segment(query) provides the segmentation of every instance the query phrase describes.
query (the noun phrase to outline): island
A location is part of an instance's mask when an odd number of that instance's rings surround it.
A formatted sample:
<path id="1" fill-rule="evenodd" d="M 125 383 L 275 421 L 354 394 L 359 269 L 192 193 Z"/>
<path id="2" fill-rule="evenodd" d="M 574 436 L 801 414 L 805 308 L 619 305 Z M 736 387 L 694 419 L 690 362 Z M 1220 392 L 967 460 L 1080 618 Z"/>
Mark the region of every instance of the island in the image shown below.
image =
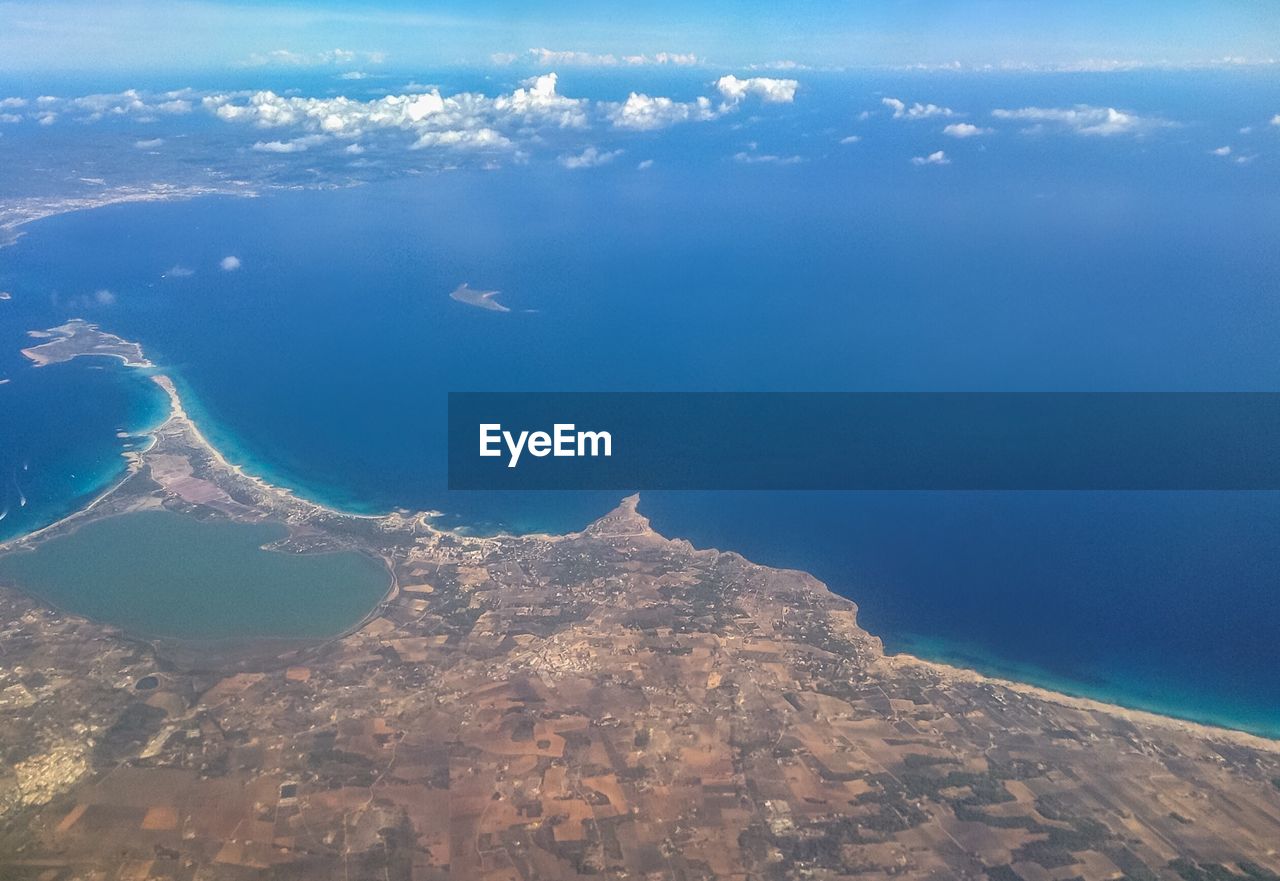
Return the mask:
<path id="1" fill-rule="evenodd" d="M 63 325 L 46 330 L 28 331 L 28 337 L 44 341 L 34 346 L 23 349 L 22 353 L 38 367 L 61 362 L 80 356 L 102 356 L 118 358 L 128 367 L 149 367 L 153 366 L 143 353 L 139 343 L 124 340 L 116 335 L 103 332 L 98 326 L 81 319 L 74 319 Z"/>
<path id="2" fill-rule="evenodd" d="M 477 537 L 439 529 L 420 512 L 358 516 L 320 506 L 247 474 L 221 456 L 187 415 L 173 383 L 159 369 L 150 375 L 170 397 L 171 414 L 147 449 L 132 453 L 127 475 L 85 511 L 0 548 L 0 554 L 37 546 L 102 518 L 160 509 L 194 519 L 280 524 L 286 533 L 272 548 L 286 554 L 355 550 L 385 562 L 391 586 L 361 622 L 333 638 L 206 646 L 146 639 L 43 605 L 11 583 L 0 589 L 0 878 L 332 879 L 889 879 L 1130 879 L 1280 879 L 1280 742 L 1090 701 L 905 656 L 890 656 L 858 622 L 858 608 L 804 572 L 775 569 L 656 533 L 633 495 L 579 533 Z M 43 364 L 112 349 L 124 341 L 75 321 L 51 332 L 60 345 L 29 356 Z"/>
<path id="3" fill-rule="evenodd" d="M 490 291 L 481 291 L 470 288 L 467 283 L 463 282 L 450 293 L 450 297 L 457 301 L 486 310 L 498 312 L 511 312 L 509 308 L 499 302 L 494 298 L 501 292 L 496 290 Z"/>

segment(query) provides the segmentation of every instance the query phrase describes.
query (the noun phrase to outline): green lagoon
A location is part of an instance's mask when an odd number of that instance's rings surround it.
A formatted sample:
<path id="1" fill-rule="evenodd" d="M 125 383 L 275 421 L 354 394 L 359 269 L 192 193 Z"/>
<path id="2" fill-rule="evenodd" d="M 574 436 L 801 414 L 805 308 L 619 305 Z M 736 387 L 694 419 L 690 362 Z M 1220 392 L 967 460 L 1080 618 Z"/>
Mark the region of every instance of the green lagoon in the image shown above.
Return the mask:
<path id="1" fill-rule="evenodd" d="M 282 524 L 251 524 L 228 521 L 202 521 L 167 511 L 147 511 L 116 516 L 91 523 L 31 549 L 0 557 L 0 582 L 12 584 L 68 612 L 116 625 L 139 636 L 203 640 L 240 640 L 248 638 L 310 638 L 334 635 L 358 623 L 380 600 L 389 588 L 389 575 L 378 561 L 352 551 L 303 555 L 265 550 L 261 547 L 288 534 Z"/>

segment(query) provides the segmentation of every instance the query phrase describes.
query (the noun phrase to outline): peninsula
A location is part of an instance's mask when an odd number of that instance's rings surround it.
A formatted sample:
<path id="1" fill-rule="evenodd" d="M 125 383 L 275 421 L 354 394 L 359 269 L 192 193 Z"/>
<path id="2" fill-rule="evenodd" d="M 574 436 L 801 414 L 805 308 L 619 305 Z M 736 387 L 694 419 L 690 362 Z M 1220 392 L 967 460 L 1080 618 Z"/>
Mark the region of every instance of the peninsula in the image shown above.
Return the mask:
<path id="1" fill-rule="evenodd" d="M 858 626 L 857 607 L 803 572 L 772 569 L 655 533 L 633 496 L 578 534 L 479 537 L 439 530 L 425 514 L 357 517 L 319 506 L 244 473 L 221 457 L 187 416 L 172 381 L 153 372 L 173 407 L 148 450 L 132 453 L 128 475 L 85 511 L 0 548 L 0 554 L 45 542 L 94 520 L 160 508 L 190 518 L 283 524 L 288 535 L 271 547 L 284 554 L 353 549 L 385 561 L 392 588 L 357 627 L 334 639 L 212 647 L 150 641 L 40 605 L 13 583 L 0 591 L 0 876 L 7 878 L 326 879 L 518 879 L 600 877 L 620 879 L 1140 879 L 1280 879 L 1280 742 L 1088 701 L 884 652 L 879 640 Z M 38 364 L 113 351 L 126 341 L 73 321 L 27 353 Z"/>

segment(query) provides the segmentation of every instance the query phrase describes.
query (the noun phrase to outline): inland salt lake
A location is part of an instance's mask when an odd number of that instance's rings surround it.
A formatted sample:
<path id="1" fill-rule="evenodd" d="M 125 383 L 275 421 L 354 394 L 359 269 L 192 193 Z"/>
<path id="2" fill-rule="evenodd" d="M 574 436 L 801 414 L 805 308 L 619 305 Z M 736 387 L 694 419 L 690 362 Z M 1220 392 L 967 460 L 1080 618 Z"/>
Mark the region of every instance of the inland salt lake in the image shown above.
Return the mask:
<path id="1" fill-rule="evenodd" d="M 643 177 L 624 162 L 576 175 L 544 164 L 486 172 L 462 170 L 335 191 L 113 207 L 44 219 L 0 256 L 0 288 L 14 292 L 0 316 L 0 504 L 3 535 L 18 535 L 65 515 L 119 476 L 128 433 L 152 425 L 163 403 L 144 376 L 101 358 L 34 370 L 18 354 L 26 333 L 81 315 L 141 344 L 177 380 L 190 413 L 231 460 L 260 476 L 337 507 L 366 512 L 403 508 L 445 511 L 444 523 L 479 530 L 575 530 L 615 505 L 620 493 L 450 493 L 444 489 L 445 394 L 451 390 L 997 390 L 1280 390 L 1279 203 L 1273 181 L 1198 172 L 1176 157 L 1045 140 L 949 167 L 946 190 L 886 148 L 774 168 L 724 161 L 724 152 L 661 154 Z M 906 651 L 1072 692 L 1280 736 L 1280 494 L 1267 493 L 831 493 L 644 493 L 642 507 L 660 531 L 771 564 L 807 569 L 861 606 L 861 622 L 893 651 Z M 146 632 L 165 631 L 340 630 L 374 604 L 384 588 L 370 562 L 260 553 L 266 531 L 159 520 L 154 531 L 123 518 L 91 526 L 32 557 L 7 560 L 3 571 L 59 605 Z M 131 562 L 124 547 L 147 532 L 191 545 L 181 566 L 169 546 Z M 449 298 L 460 283 L 501 293 L 509 314 L 477 309 Z M 101 571 L 92 583 L 78 578 L 91 556 Z M 237 272 L 218 269 L 227 254 L 241 259 Z M 227 574 L 272 569 L 270 580 Z"/>
<path id="2" fill-rule="evenodd" d="M 389 589 L 389 577 L 381 563 L 355 552 L 299 554 L 271 551 L 262 547 L 287 535 L 283 525 L 199 520 L 169 511 L 145 511 L 114 516 L 91 522 L 29 550 L 0 556 L 0 581 L 16 583 L 54 606 L 122 627 L 139 636 L 208 641 L 258 638 L 309 638 L 329 636 L 359 622 Z"/>

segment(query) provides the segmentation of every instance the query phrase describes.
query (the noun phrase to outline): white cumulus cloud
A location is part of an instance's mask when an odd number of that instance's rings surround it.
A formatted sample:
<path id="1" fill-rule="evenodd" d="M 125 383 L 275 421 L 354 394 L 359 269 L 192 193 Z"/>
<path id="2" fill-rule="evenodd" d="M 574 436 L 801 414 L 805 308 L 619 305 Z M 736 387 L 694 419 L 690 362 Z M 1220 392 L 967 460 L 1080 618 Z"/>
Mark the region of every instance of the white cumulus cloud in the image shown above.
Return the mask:
<path id="1" fill-rule="evenodd" d="M 441 131 L 426 131 L 411 145 L 411 149 L 448 148 L 466 150 L 504 150 L 512 147 L 512 141 L 504 135 L 490 127 L 477 129 L 453 129 Z"/>
<path id="2" fill-rule="evenodd" d="M 235 271 L 240 269 L 242 264 L 240 259 L 233 255 L 229 255 L 221 259 L 219 263 L 220 268 L 224 271 L 230 272 Z"/>
<path id="3" fill-rule="evenodd" d="M 326 98 L 283 96 L 267 90 L 244 94 L 221 94 L 204 97 L 203 106 L 223 121 L 255 124 L 259 128 L 291 128 L 341 138 L 356 139 L 373 130 L 399 129 L 414 135 L 413 147 L 506 148 L 511 146 L 510 134 L 533 127 L 584 128 L 588 125 L 589 101 L 562 96 L 557 90 L 557 74 L 550 73 L 529 79 L 510 93 L 493 97 L 467 92 L 444 97 L 437 88 L 414 94 L 389 95 L 378 99 L 362 100 L 342 96 Z"/>
<path id="4" fill-rule="evenodd" d="M 882 99 L 881 103 L 892 111 L 892 119 L 917 120 L 938 117 L 950 117 L 958 115 L 950 108 L 930 103 L 924 104 L 917 102 L 909 105 L 897 98 L 887 97 Z"/>
<path id="5" fill-rule="evenodd" d="M 312 135 L 286 141 L 275 140 L 271 141 L 257 141 L 252 146 L 253 150 L 259 152 L 284 154 L 302 152 L 325 141 L 324 136 Z"/>
<path id="6" fill-rule="evenodd" d="M 678 102 L 666 97 L 652 97 L 648 95 L 632 92 L 624 103 L 614 105 L 605 112 L 614 127 L 639 131 L 650 131 L 665 128 L 682 122 L 711 120 L 718 115 L 710 100 L 704 96 L 690 102 Z"/>
<path id="7" fill-rule="evenodd" d="M 947 125 L 943 129 L 943 134 L 956 138 L 964 139 L 983 135 L 991 133 L 992 129 L 980 127 L 969 123 L 955 123 Z"/>
<path id="8" fill-rule="evenodd" d="M 1223 157 L 1229 156 L 1232 152 L 1232 149 L 1228 144 L 1209 151 L 1211 155 Z"/>
<path id="9" fill-rule="evenodd" d="M 760 77 L 742 79 L 732 75 L 724 75 L 717 80 L 716 87 L 723 100 L 716 106 L 709 97 L 701 96 L 691 101 L 677 101 L 667 97 L 632 92 L 624 103 L 603 104 L 606 116 L 616 128 L 640 131 L 653 131 L 684 122 L 709 121 L 732 112 L 750 96 L 766 103 L 793 103 L 798 86 L 797 80 Z"/>
<path id="10" fill-rule="evenodd" d="M 716 87 L 727 103 L 737 103 L 749 96 L 757 97 L 767 103 L 792 103 L 799 85 L 797 80 L 765 77 L 753 77 L 742 79 L 732 75 L 725 75 L 717 80 Z"/>
<path id="11" fill-rule="evenodd" d="M 941 149 L 925 156 L 916 156 L 911 159 L 912 164 L 919 166 L 932 165 L 948 165 L 951 161 Z"/>
<path id="12" fill-rule="evenodd" d="M 380 167 L 393 151 L 440 151 L 444 167 L 453 167 L 468 150 L 476 161 L 495 168 L 501 159 L 524 164 L 535 150 L 554 157 L 583 143 L 577 132 L 600 127 L 641 132 L 655 131 L 683 123 L 712 121 L 742 111 L 753 104 L 774 105 L 794 102 L 799 85 L 794 79 L 726 75 L 712 81 L 715 91 L 685 100 L 631 90 L 624 102 L 577 98 L 560 94 L 557 73 L 549 72 L 526 79 L 510 90 L 493 95 L 467 91 L 444 95 L 438 86 L 404 85 L 403 92 L 378 96 L 333 94 L 318 96 L 262 90 L 196 92 L 190 89 L 159 93 L 136 90 L 71 98 L 52 96 L 0 99 L 0 122 L 30 120 L 44 125 L 118 117 L 134 122 L 150 122 L 165 114 L 185 114 L 196 110 L 246 132 L 234 146 L 235 152 L 273 155 L 279 160 L 259 166 L 266 176 L 279 174 L 288 155 L 322 151 L 328 158 L 376 153 L 381 159 L 362 158 L 346 166 Z M 618 64 L 689 64 L 698 61 L 693 55 L 659 52 L 650 56 L 620 56 Z M 169 127 L 163 137 L 140 137 L 132 142 L 139 151 L 178 143 L 176 139 L 190 136 Z M 339 52 L 327 56 L 334 64 L 348 58 Z M 598 148 L 604 156 L 615 145 L 601 144 Z"/>
<path id="13" fill-rule="evenodd" d="M 193 110 L 192 97 L 194 93 L 186 89 L 153 94 L 135 88 L 115 93 L 103 93 L 74 97 L 44 95 L 36 98 L 30 114 L 42 124 L 52 124 L 62 114 L 81 122 L 95 122 L 103 119 L 126 118 L 141 122 L 153 122 L 161 117 L 188 114 Z M 20 98 L 0 100 L 0 107 L 28 108 L 31 102 Z"/>
<path id="14" fill-rule="evenodd" d="M 622 150 L 602 151 L 593 146 L 588 146 L 582 153 L 577 155 L 569 154 L 558 156 L 558 162 L 567 169 L 581 169 L 597 167 L 611 162 L 624 152 Z"/>

